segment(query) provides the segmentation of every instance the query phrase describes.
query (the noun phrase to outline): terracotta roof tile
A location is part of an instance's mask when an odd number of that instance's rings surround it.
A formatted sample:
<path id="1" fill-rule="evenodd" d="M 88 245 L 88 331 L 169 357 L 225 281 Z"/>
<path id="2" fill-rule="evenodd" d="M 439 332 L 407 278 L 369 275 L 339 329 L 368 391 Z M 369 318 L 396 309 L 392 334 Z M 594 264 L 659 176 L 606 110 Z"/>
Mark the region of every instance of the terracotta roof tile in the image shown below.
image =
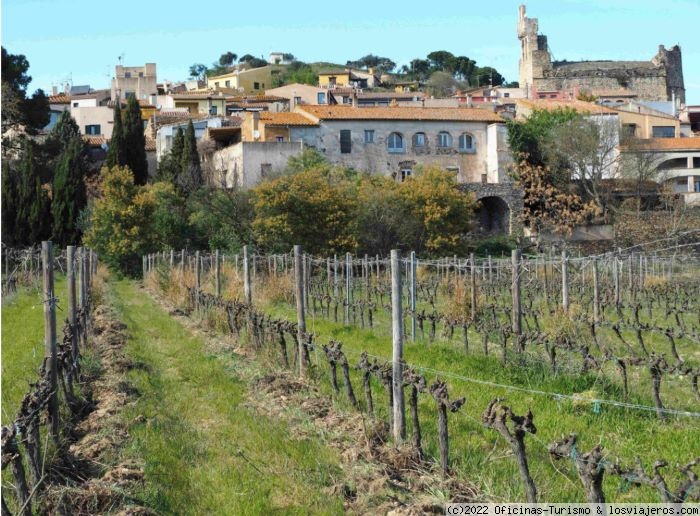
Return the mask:
<path id="1" fill-rule="evenodd" d="M 318 123 L 300 113 L 292 112 L 260 112 L 260 120 L 265 122 L 266 125 L 277 126 L 318 126 Z"/>
<path id="2" fill-rule="evenodd" d="M 156 150 L 156 143 L 155 139 L 148 137 L 146 137 L 145 142 L 145 150 L 148 152 L 155 152 Z"/>
<path id="3" fill-rule="evenodd" d="M 69 104 L 71 100 L 71 96 L 64 94 L 66 93 L 62 93 L 57 95 L 52 95 L 48 97 L 49 103 L 50 104 Z"/>
<path id="4" fill-rule="evenodd" d="M 98 147 L 110 141 L 103 136 L 83 135 L 83 140 L 90 146 Z"/>
<path id="5" fill-rule="evenodd" d="M 490 122 L 503 122 L 504 120 L 501 116 L 488 110 L 473 108 L 434 108 L 412 107 L 366 107 L 356 108 L 348 106 L 304 106 L 298 108 L 321 120 L 392 120 L 459 121 Z"/>

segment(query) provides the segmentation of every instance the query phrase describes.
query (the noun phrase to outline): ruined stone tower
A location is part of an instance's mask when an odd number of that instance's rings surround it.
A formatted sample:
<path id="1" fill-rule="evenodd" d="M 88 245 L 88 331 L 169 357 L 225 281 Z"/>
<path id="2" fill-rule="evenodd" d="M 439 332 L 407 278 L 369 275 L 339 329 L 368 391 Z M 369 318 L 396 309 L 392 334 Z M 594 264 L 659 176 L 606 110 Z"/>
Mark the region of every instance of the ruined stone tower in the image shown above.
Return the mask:
<path id="1" fill-rule="evenodd" d="M 570 90 L 576 89 L 593 93 L 600 90 L 614 90 L 634 92 L 639 100 L 664 101 L 675 99 L 679 105 L 685 103 L 685 91 L 683 78 L 681 49 L 677 45 L 668 50 L 661 44 L 658 52 L 650 61 L 580 61 L 576 62 L 552 61 L 546 36 L 538 34 L 538 18 L 527 18 L 525 5 L 520 5 L 517 33 L 521 43 L 519 74 L 520 87 L 526 88 L 528 97 L 534 96 L 534 92 Z"/>

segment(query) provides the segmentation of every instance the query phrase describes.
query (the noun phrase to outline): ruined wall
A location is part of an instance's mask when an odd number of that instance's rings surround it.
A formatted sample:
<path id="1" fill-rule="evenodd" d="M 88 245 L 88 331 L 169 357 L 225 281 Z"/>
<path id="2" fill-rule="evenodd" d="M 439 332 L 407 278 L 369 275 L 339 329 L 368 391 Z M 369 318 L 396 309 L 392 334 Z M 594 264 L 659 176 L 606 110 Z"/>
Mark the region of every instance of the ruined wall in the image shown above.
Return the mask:
<path id="1" fill-rule="evenodd" d="M 519 13 L 518 36 L 521 42 L 520 75 L 520 86 L 531 90 L 533 85 L 539 91 L 553 91 L 577 87 L 581 90 L 612 89 L 628 89 L 637 93 L 640 98 L 647 100 L 667 101 L 672 99 L 673 92 L 680 103 L 685 103 L 685 91 L 683 78 L 681 50 L 677 45 L 668 50 L 661 44 L 657 53 L 650 61 L 608 61 L 552 62 L 548 49 L 546 36 L 538 35 L 538 18 L 526 18 L 525 9 L 522 5 Z"/>

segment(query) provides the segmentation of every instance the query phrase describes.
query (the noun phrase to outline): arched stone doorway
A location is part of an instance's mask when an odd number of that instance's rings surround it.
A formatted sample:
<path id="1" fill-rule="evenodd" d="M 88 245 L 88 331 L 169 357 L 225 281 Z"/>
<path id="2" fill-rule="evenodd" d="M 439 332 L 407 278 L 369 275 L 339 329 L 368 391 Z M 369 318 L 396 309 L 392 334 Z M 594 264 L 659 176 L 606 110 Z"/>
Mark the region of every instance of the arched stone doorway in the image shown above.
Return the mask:
<path id="1" fill-rule="evenodd" d="M 499 196 L 486 196 L 478 200 L 475 214 L 478 225 L 477 230 L 481 233 L 488 235 L 510 234 L 510 219 L 511 211 L 507 202 Z"/>

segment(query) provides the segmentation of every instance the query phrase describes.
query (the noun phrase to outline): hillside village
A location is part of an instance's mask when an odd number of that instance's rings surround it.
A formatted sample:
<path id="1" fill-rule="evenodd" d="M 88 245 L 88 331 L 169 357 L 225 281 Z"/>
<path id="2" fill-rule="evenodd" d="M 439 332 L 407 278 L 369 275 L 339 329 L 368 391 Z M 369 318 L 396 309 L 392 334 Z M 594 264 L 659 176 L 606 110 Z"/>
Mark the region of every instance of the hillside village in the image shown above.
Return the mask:
<path id="1" fill-rule="evenodd" d="M 278 84 L 295 67 L 292 54 L 271 53 L 268 62 L 249 56 L 240 65 L 218 66 L 217 75 L 206 75 L 199 64 L 200 76 L 178 82 L 159 82 L 156 62 L 138 66 L 116 66 L 110 90 L 66 85 L 64 92 L 55 87 L 49 98 L 52 122 L 44 129 L 48 132 L 63 110 L 71 113 L 97 161 L 104 157 L 111 140 L 115 104 L 133 96 L 138 100 L 143 120 L 150 178 L 155 177 L 159 161 L 171 150 L 175 133 L 193 122 L 202 162 L 209 165 L 208 181 L 223 187 L 250 187 L 283 169 L 290 157 L 297 156 L 306 148 L 317 149 L 329 162 L 403 181 L 419 166 L 436 165 L 451 171 L 481 199 L 481 219 L 487 231 L 511 232 L 521 206 L 508 169 L 514 163 L 507 136 L 506 121 L 526 119 L 534 110 L 571 109 L 597 120 L 612 120 L 626 138 L 615 147 L 618 154 L 642 152 L 655 157 L 658 174 L 652 179 L 679 195 L 688 206 L 700 204 L 700 106 L 686 106 L 680 48 L 660 49 L 647 61 L 552 62 L 546 37 L 539 32 L 537 18 L 527 18 L 524 5 L 518 14 L 517 35 L 521 45 L 519 84 L 483 84 L 479 87 L 452 80 L 447 91 L 435 91 L 429 79 L 404 68 L 402 73 L 390 73 L 379 68 L 317 67 L 313 84 Z M 604 178 L 622 178 L 621 171 L 612 164 L 604 172 Z M 493 82 L 493 68 L 488 76 L 478 80 Z"/>

